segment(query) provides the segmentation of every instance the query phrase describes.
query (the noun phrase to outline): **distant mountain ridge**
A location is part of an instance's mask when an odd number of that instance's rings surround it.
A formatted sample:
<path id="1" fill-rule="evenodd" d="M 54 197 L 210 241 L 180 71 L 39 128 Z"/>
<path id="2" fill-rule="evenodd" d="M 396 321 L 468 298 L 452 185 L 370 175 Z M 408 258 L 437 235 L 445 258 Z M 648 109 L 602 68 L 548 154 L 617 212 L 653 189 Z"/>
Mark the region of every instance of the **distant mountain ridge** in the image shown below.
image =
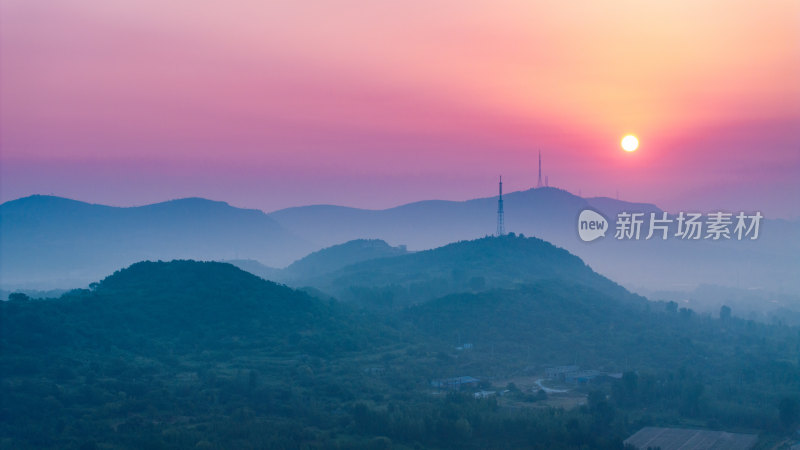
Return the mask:
<path id="1" fill-rule="evenodd" d="M 369 260 L 403 255 L 408 253 L 405 247 L 392 247 L 384 241 L 379 239 L 358 239 L 322 249 L 310 254 L 288 266 L 286 270 L 290 277 L 298 278 L 319 276 L 356 263 Z"/>
<path id="2" fill-rule="evenodd" d="M 106 273 L 142 260 L 198 259 L 202 260 L 248 258 L 257 259 L 271 265 L 285 265 L 313 250 L 313 245 L 296 236 L 261 211 L 236 208 L 225 203 L 197 198 L 182 199 L 138 207 L 123 208 L 92 204 L 50 196 L 32 196 L 0 204 L 0 279 L 4 286 L 34 284 L 40 288 L 55 287 L 72 287 L 84 285 Z"/>
<path id="3" fill-rule="evenodd" d="M 684 241 L 679 238 L 645 240 L 650 213 L 660 217 L 663 210 L 650 203 L 635 203 L 604 197 L 582 198 L 557 188 L 545 187 L 503 194 L 506 230 L 540 238 L 563 248 L 580 257 L 600 273 L 630 288 L 685 290 L 704 283 L 753 288 L 769 288 L 778 292 L 800 293 L 800 280 L 794 275 L 800 271 L 800 222 L 765 219 L 761 222 L 761 232 L 758 240 Z M 270 217 L 309 240 L 324 246 L 359 238 L 384 239 L 391 245 L 407 245 L 410 250 L 421 250 L 439 247 L 460 240 L 470 240 L 493 234 L 496 228 L 497 196 L 462 201 L 422 201 L 382 210 L 369 210 L 323 205 L 289 208 L 269 213 Z M 602 239 L 589 243 L 583 242 L 577 237 L 578 214 L 587 207 L 598 211 L 608 219 L 610 229 Z M 619 212 L 643 213 L 645 221 L 641 239 L 617 241 L 614 237 L 616 217 Z"/>
<path id="4" fill-rule="evenodd" d="M 328 246 L 355 239 L 383 239 L 392 244 L 406 244 L 412 250 L 430 249 L 456 241 L 478 238 L 494 232 L 496 223 L 497 196 L 461 201 L 431 200 L 415 202 L 387 209 L 372 210 L 330 205 L 314 205 L 288 208 L 269 213 L 276 221 L 321 245 Z M 565 223 L 574 224 L 581 209 L 592 207 L 608 217 L 614 217 L 620 211 L 662 212 L 657 206 L 646 203 L 633 203 L 602 197 L 584 199 L 561 189 L 548 187 L 507 193 L 503 196 L 506 213 L 506 226 L 509 231 L 542 237 L 551 240 L 539 233 L 550 234 L 561 231 Z M 575 237 L 574 229 L 570 229 L 570 237 Z"/>
<path id="5" fill-rule="evenodd" d="M 327 274 L 352 264 L 364 261 L 407 254 L 407 250 L 403 247 L 392 247 L 383 240 L 373 239 L 358 239 L 322 249 L 305 256 L 283 269 L 279 269 L 267 266 L 255 260 L 234 260 L 224 261 L 265 279 L 287 283 L 300 282 Z"/>
<path id="6" fill-rule="evenodd" d="M 384 240 L 388 249 L 404 245 L 411 251 L 435 248 L 461 240 L 479 239 L 495 232 L 497 196 L 463 201 L 422 201 L 383 210 L 368 210 L 326 205 L 289 208 L 267 214 L 260 211 L 236 208 L 222 202 L 191 198 L 132 208 L 111 207 L 46 196 L 31 196 L 0 205 L 0 288 L 52 289 L 81 286 L 120 267 L 145 259 L 186 259 L 235 261 L 267 279 L 302 278 L 315 270 L 307 260 L 288 271 L 275 271 L 310 253 L 351 241 Z M 758 241 L 682 241 L 676 238 L 665 240 L 616 241 L 612 225 L 618 212 L 662 213 L 657 206 L 646 203 L 632 203 L 605 197 L 581 198 L 561 189 L 546 187 L 504 194 L 506 230 L 544 239 L 579 256 L 598 272 L 634 290 L 688 290 L 703 283 L 770 290 L 779 293 L 800 293 L 800 280 L 795 276 L 800 270 L 800 222 L 764 219 Z M 589 244 L 579 241 L 577 234 L 577 216 L 585 208 L 593 208 L 607 217 L 611 228 L 605 237 Z M 337 264 L 322 264 L 329 270 L 352 262 L 347 255 L 323 252 L 314 258 L 330 257 Z M 358 258 L 378 257 L 367 252 Z"/>

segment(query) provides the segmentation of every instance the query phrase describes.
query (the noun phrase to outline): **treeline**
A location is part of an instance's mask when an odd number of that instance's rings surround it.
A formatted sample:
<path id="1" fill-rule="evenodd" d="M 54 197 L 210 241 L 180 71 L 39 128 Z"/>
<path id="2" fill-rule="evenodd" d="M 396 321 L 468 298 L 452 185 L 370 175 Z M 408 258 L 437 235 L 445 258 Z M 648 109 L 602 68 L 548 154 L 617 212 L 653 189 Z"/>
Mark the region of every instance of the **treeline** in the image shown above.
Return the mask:
<path id="1" fill-rule="evenodd" d="M 181 262 L 142 263 L 113 275 L 88 290 L 72 291 L 59 299 L 35 300 L 19 294 L 0 306 L 0 448 L 310 448 L 476 448 L 621 449 L 623 439 L 645 425 L 668 425 L 702 427 L 788 436 L 800 421 L 800 334 L 797 328 L 753 323 L 727 315 L 720 321 L 671 306 L 620 301 L 589 286 L 546 280 L 502 290 L 456 294 L 393 313 L 360 310 L 259 279 L 225 264 Z M 492 382 L 576 359 L 586 368 L 623 373 L 622 378 L 575 387 L 573 392 L 586 394 L 586 404 L 569 410 L 549 407 L 544 395 Z M 472 390 L 443 394 L 430 387 L 431 379 L 471 374 L 483 380 L 477 388 L 507 393 L 502 397 L 474 398 Z M 468 351 L 454 349 L 467 341 L 474 346 Z"/>

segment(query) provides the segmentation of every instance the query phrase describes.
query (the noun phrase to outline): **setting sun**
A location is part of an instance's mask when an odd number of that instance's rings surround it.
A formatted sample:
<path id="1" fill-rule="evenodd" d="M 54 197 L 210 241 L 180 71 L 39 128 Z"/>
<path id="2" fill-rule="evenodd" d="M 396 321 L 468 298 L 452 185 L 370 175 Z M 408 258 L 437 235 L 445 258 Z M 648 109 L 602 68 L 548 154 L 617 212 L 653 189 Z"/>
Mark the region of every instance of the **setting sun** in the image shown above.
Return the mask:
<path id="1" fill-rule="evenodd" d="M 621 146 L 624 150 L 628 152 L 632 152 L 636 150 L 639 146 L 639 142 L 637 138 L 633 135 L 627 135 L 623 137 L 621 142 Z"/>

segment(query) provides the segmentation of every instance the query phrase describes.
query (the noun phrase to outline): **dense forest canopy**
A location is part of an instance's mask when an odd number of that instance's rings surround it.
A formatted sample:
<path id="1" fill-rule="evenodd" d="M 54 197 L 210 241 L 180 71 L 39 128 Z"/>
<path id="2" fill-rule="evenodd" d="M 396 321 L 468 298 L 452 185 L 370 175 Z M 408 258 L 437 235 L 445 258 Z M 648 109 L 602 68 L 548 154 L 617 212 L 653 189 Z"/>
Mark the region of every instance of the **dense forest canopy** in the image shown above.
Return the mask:
<path id="1" fill-rule="evenodd" d="M 800 422 L 800 329 L 780 324 L 768 325 L 740 319 L 730 308 L 716 319 L 672 303 L 648 302 L 591 271 L 579 258 L 537 239 L 508 236 L 453 244 L 435 251 L 385 257 L 340 268 L 324 281 L 350 294 L 347 299 L 312 294 L 267 281 L 228 264 L 196 261 L 141 262 L 119 271 L 86 289 L 71 291 L 58 298 L 34 299 L 16 293 L 0 304 L 0 448 L 622 448 L 625 437 L 646 425 L 698 427 L 760 434 L 759 445 L 766 448 L 786 440 Z M 576 365 L 592 377 L 588 383 L 544 379 L 547 368 Z M 397 290 L 386 308 L 375 307 L 375 293 L 388 288 Z M 454 376 L 477 380 L 453 390 L 438 387 Z"/>
<path id="2" fill-rule="evenodd" d="M 461 241 L 434 249 L 390 257 L 384 257 L 357 262 L 316 277 L 307 277 L 294 280 L 294 285 L 307 284 L 334 294 L 339 298 L 357 303 L 363 306 L 399 308 L 454 293 L 483 291 L 489 289 L 510 287 L 542 280 L 560 280 L 568 284 L 583 284 L 621 300 L 641 303 L 644 299 L 631 293 L 612 281 L 595 272 L 578 257 L 541 239 L 512 234 L 499 237 L 490 237 L 469 241 Z"/>

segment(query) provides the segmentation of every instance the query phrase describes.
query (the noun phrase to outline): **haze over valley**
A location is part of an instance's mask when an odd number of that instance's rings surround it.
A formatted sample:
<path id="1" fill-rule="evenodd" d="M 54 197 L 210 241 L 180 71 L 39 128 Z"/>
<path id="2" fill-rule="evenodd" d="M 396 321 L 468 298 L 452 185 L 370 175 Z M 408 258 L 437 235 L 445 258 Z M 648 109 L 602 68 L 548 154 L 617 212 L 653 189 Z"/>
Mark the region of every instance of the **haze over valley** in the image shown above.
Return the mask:
<path id="1" fill-rule="evenodd" d="M 367 210 L 325 205 L 290 208 L 269 213 L 236 208 L 224 203 L 195 198 L 170 201 L 142 207 L 120 208 L 96 205 L 50 196 L 32 196 L 0 204 L 0 230 L 5 238 L 0 241 L 0 289 L 22 289 L 31 292 L 84 287 L 108 273 L 138 261 L 184 259 L 229 261 L 262 277 L 300 287 L 308 285 L 328 291 L 330 281 L 325 281 L 318 269 L 304 268 L 315 255 L 305 256 L 331 246 L 334 254 L 339 245 L 363 239 L 384 241 L 379 245 L 350 244 L 350 250 L 340 250 L 337 257 L 339 268 L 365 260 L 417 252 L 492 234 L 497 206 L 497 196 L 464 201 L 422 201 L 385 210 Z M 735 303 L 740 315 L 763 320 L 776 311 L 800 312 L 800 281 L 793 275 L 800 272 L 800 221 L 764 219 L 758 240 L 688 241 L 675 238 L 628 241 L 614 239 L 614 229 L 609 230 L 604 238 L 590 243 L 582 242 L 577 236 L 577 216 L 582 209 L 591 208 L 612 219 L 620 212 L 662 213 L 658 206 L 604 198 L 582 198 L 560 189 L 546 187 L 504 194 L 506 227 L 509 231 L 546 240 L 581 257 L 590 267 L 633 291 L 657 300 L 672 300 L 701 311 L 716 312 L 723 303 Z M 705 288 L 706 295 L 691 294 Z M 529 276 L 540 276 L 534 269 Z"/>

